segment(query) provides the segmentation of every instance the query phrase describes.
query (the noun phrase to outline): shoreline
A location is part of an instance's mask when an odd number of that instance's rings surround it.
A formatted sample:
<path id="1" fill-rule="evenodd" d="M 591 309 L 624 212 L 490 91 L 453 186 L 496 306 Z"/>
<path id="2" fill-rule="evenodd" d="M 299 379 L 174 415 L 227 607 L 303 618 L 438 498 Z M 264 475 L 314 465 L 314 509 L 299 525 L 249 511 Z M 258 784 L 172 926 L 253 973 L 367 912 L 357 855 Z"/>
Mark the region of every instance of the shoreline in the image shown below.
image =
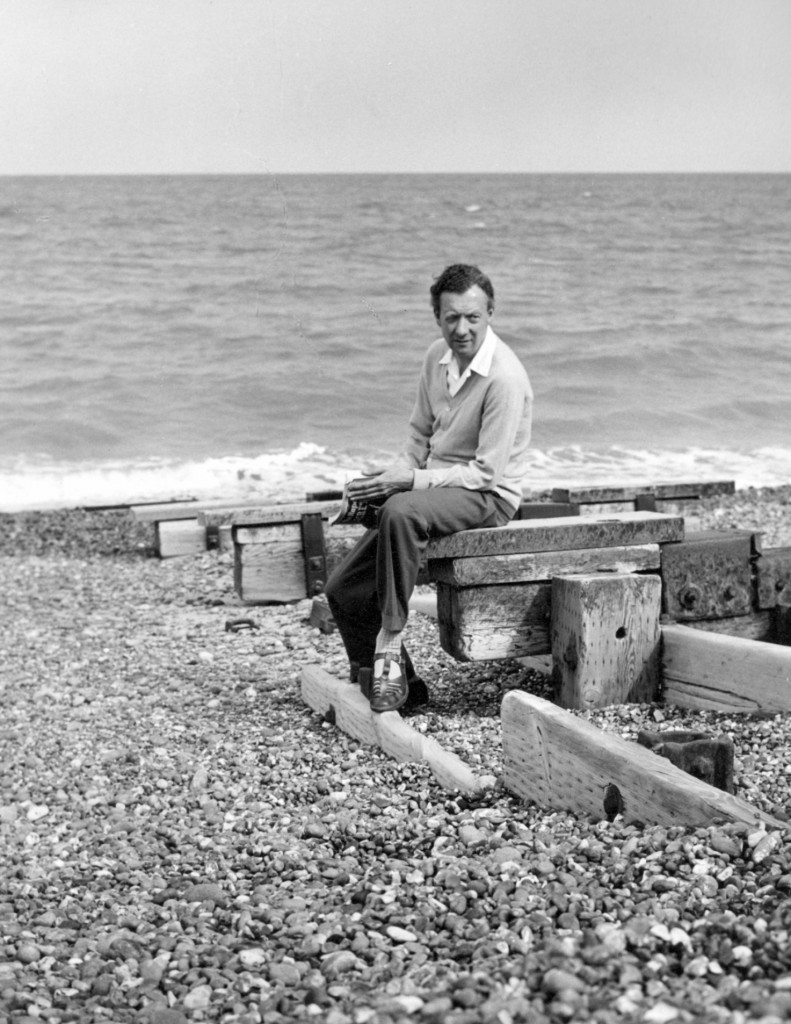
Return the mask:
<path id="1" fill-rule="evenodd" d="M 498 787 L 478 801 L 441 791 L 425 765 L 399 764 L 341 734 L 300 702 L 300 667 L 311 662 L 343 677 L 346 665 L 337 634 L 326 636 L 307 625 L 310 604 L 246 607 L 233 594 L 232 558 L 220 552 L 162 561 L 149 556 L 151 527 L 132 524 L 129 513 L 64 510 L 1 515 L 3 703 L 0 847 L 7 866 L 0 879 L 0 1004 L 9 1006 L 10 1020 L 150 1022 L 324 1020 L 337 1024 L 407 1020 L 465 1022 L 513 1019 L 636 1021 L 661 1004 L 664 1020 L 744 1021 L 791 1012 L 791 906 L 791 857 L 785 834 L 734 826 L 687 829 L 591 822 L 524 804 Z M 459 665 L 438 649 L 435 623 L 416 613 L 408 625 L 411 650 L 433 693 L 432 705 L 409 721 L 481 772 L 498 765 L 500 700 L 513 687 L 547 696 L 548 679 L 513 661 Z M 734 721 L 739 794 L 790 817 L 791 715 Z M 700 503 L 700 528 L 763 530 L 765 548 L 791 545 L 791 486 L 742 491 Z M 627 706 L 595 714 L 596 724 L 631 736 L 647 718 L 662 729 L 677 721 L 667 708 Z M 722 727 L 723 717 L 698 715 L 709 730 Z M 255 628 L 225 628 L 243 613 Z"/>

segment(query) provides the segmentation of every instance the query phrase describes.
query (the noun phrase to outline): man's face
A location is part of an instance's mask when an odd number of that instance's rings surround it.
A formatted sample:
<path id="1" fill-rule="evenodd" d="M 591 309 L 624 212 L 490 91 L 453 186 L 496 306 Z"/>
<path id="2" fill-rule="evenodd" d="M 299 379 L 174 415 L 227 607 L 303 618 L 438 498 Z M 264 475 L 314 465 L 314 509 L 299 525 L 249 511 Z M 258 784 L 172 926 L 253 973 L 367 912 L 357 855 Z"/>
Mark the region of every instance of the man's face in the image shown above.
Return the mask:
<path id="1" fill-rule="evenodd" d="M 440 294 L 439 311 L 436 319 L 446 343 L 454 353 L 461 368 L 465 370 L 483 343 L 492 315 L 489 298 L 479 286 L 475 285 L 462 294 L 444 292 Z"/>

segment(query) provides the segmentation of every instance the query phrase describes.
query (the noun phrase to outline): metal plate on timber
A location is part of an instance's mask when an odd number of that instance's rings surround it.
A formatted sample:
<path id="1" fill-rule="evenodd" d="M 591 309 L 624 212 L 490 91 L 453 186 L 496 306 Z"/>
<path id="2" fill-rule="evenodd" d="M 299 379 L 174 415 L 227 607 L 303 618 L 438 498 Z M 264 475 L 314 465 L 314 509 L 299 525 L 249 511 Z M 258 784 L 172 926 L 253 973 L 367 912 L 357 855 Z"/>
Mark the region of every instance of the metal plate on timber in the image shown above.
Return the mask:
<path id="1" fill-rule="evenodd" d="M 774 608 L 780 599 L 786 603 L 791 602 L 791 547 L 765 550 L 757 562 L 756 568 L 757 600 L 759 609 Z"/>
<path id="2" fill-rule="evenodd" d="M 321 512 L 302 514 L 301 523 L 302 542 L 305 566 L 306 593 L 309 597 L 322 592 L 327 578 L 326 557 Z"/>
<path id="3" fill-rule="evenodd" d="M 745 531 L 704 531 L 699 533 L 689 533 L 683 542 L 663 545 L 661 551 L 662 600 L 664 612 L 677 621 L 724 618 L 749 614 L 752 609 L 752 556 L 756 542 L 753 534 Z"/>

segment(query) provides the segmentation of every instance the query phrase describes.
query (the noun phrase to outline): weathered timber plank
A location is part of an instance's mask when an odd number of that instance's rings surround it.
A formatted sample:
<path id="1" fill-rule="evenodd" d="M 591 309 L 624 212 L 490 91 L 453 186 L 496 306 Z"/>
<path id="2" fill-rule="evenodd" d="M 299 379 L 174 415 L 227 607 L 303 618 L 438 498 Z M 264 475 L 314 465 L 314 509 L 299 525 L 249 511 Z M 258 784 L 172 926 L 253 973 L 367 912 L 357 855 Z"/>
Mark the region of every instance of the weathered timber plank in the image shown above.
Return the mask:
<path id="1" fill-rule="evenodd" d="M 633 512 L 594 517 L 564 517 L 542 520 L 513 521 L 501 527 L 462 531 L 430 542 L 427 553 L 428 559 L 462 557 L 474 557 L 531 552 L 663 543 L 682 540 L 684 535 L 683 518 L 648 512 Z"/>
<path id="2" fill-rule="evenodd" d="M 778 602 L 778 598 L 783 601 L 791 599 L 791 547 L 784 547 L 764 550 L 756 563 L 756 576 L 757 604 L 760 609 L 773 608 Z"/>
<path id="3" fill-rule="evenodd" d="M 551 649 L 550 638 L 550 613 L 551 583 L 497 585 L 459 589 L 439 582 L 437 586 L 437 603 L 440 643 L 445 651 L 460 661 L 491 660 L 549 653 Z"/>
<path id="4" fill-rule="evenodd" d="M 428 564 L 429 579 L 457 586 L 482 585 L 486 583 L 533 582 L 548 581 L 557 576 L 580 572 L 598 572 L 607 571 L 627 573 L 657 569 L 660 564 L 660 547 L 655 544 L 638 545 L 515 554 L 511 555 L 494 555 L 484 558 L 432 559 Z"/>
<path id="5" fill-rule="evenodd" d="M 782 646 L 674 625 L 662 627 L 662 674 L 664 698 L 667 702 L 689 708 L 733 712 L 791 712 L 791 650 Z"/>
<path id="6" fill-rule="evenodd" d="M 763 611 L 753 611 L 746 615 L 733 617 L 703 620 L 685 621 L 684 625 L 695 629 L 754 640 L 771 642 L 775 640 L 775 627 L 773 609 Z"/>
<path id="7" fill-rule="evenodd" d="M 235 526 L 259 526 L 271 524 L 299 521 L 304 513 L 320 513 L 323 519 L 328 519 L 337 512 L 340 502 L 335 500 L 326 502 L 303 502 L 278 505 L 263 505 L 259 503 L 250 506 L 225 504 L 224 506 L 200 511 L 200 519 L 208 526 L 216 527 L 229 523 Z"/>
<path id="8" fill-rule="evenodd" d="M 340 681 L 315 664 L 303 667 L 300 676 L 302 698 L 316 713 L 333 716 L 336 727 L 362 742 L 379 747 L 389 755 L 400 762 L 423 762 L 427 764 L 437 780 L 444 788 L 470 795 L 479 795 L 495 783 L 494 777 L 478 776 L 456 755 L 446 750 L 435 740 L 416 731 L 395 712 L 376 714 L 371 711 L 368 701 L 355 685 Z"/>
<path id="9" fill-rule="evenodd" d="M 612 810 L 605 810 L 605 795 L 627 822 L 667 825 L 705 825 L 717 822 L 767 823 L 777 828 L 786 827 L 747 802 L 700 781 L 648 749 L 606 732 L 541 698 L 512 690 L 503 699 L 501 715 L 505 786 L 516 795 L 544 807 L 562 809 L 599 819 L 613 817 Z"/>
<path id="10" fill-rule="evenodd" d="M 754 551 L 760 548 L 760 536 L 748 531 L 710 531 L 688 532 L 683 541 L 661 546 L 661 573 L 663 585 L 663 611 L 676 621 L 719 618 L 746 615 L 753 609 L 752 558 Z"/>
<path id="11" fill-rule="evenodd" d="M 158 555 L 163 558 L 192 555 L 206 551 L 207 545 L 206 530 L 198 524 L 195 518 L 184 520 L 168 520 L 156 522 L 155 527 L 156 535 L 155 544 Z"/>
<path id="12" fill-rule="evenodd" d="M 227 499 L 202 501 L 196 500 L 161 503 L 151 503 L 129 506 L 134 518 L 138 522 L 154 522 L 184 519 L 196 519 L 203 512 L 215 508 L 226 508 L 230 505 Z M 238 507 L 245 507 L 243 503 L 238 503 Z M 260 501 L 253 504 L 259 505 Z"/>
<path id="13" fill-rule="evenodd" d="M 656 575 L 608 574 L 585 574 L 555 578 L 552 582 L 551 641 L 556 677 L 559 684 L 558 702 L 562 707 L 589 709 L 627 702 L 649 702 L 655 699 L 659 685 L 659 657 L 661 582 Z"/>
<path id="14" fill-rule="evenodd" d="M 638 495 L 652 494 L 658 499 L 699 498 L 735 493 L 735 481 L 707 481 L 703 482 L 646 484 L 641 485 L 553 488 L 551 494 L 553 501 L 585 504 L 593 502 L 634 501 Z"/>

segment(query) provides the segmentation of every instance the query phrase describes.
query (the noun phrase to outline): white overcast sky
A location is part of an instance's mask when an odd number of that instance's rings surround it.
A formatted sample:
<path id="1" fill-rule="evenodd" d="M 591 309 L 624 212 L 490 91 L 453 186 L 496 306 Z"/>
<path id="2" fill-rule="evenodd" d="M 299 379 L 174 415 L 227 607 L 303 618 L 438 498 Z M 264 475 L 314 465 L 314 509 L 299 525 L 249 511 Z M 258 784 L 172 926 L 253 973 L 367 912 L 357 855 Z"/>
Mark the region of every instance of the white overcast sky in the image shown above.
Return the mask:
<path id="1" fill-rule="evenodd" d="M 0 174 L 399 171 L 517 172 L 610 171 L 791 171 L 791 0 L 0 0 Z"/>

